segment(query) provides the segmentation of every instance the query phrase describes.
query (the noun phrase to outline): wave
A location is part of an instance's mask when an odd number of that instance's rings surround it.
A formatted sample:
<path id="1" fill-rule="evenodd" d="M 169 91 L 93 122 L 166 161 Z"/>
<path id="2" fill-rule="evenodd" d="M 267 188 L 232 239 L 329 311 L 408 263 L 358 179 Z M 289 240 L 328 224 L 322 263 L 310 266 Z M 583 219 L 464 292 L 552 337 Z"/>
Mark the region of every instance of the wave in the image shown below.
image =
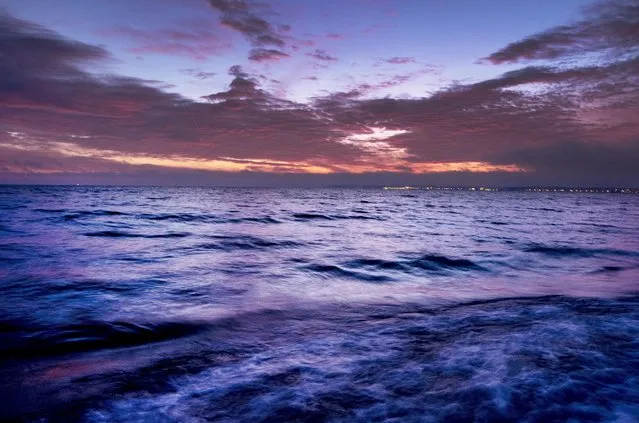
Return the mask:
<path id="1" fill-rule="evenodd" d="M 114 210 L 85 210 L 75 211 L 67 209 L 53 209 L 39 208 L 34 211 L 45 213 L 69 213 L 63 217 L 66 219 L 71 220 L 77 218 L 88 216 L 114 216 L 127 215 L 127 213 Z"/>
<path id="2" fill-rule="evenodd" d="M 183 222 L 208 222 L 215 221 L 216 217 L 212 215 L 205 215 L 185 213 L 176 213 L 172 214 L 140 214 L 138 217 L 145 220 L 158 221 Z"/>
<path id="3" fill-rule="evenodd" d="M 191 235 L 188 233 L 182 233 L 176 232 L 161 234 L 143 234 L 120 231 L 107 230 L 105 231 L 101 231 L 84 233 L 83 235 L 89 237 L 96 237 L 119 238 L 147 238 L 151 239 L 156 238 L 183 238 Z"/>
<path id="4" fill-rule="evenodd" d="M 140 323 L 120 321 L 112 322 L 94 322 L 79 324 L 74 324 L 39 330 L 25 327 L 15 322 L 0 322 L 1 336 L 3 341 L 0 345 L 0 356 L 9 357 L 41 356 L 72 353 L 103 349 L 109 349 L 127 347 L 163 341 L 193 335 L 208 327 L 204 324 L 181 322 Z"/>
<path id="5" fill-rule="evenodd" d="M 124 216 L 128 214 L 126 213 L 117 211 L 107 210 L 100 210 L 98 211 L 79 211 L 66 214 L 63 217 L 64 220 L 74 220 L 86 217 L 114 216 Z"/>
<path id="6" fill-rule="evenodd" d="M 388 270 L 409 271 L 414 269 L 431 271 L 454 270 L 471 271 L 469 270 L 482 271 L 486 271 L 486 269 L 470 260 L 458 258 L 451 258 L 439 255 L 428 254 L 414 259 L 402 260 L 389 260 L 365 258 L 350 261 L 345 264 L 358 268 L 372 268 L 382 270 Z"/>
<path id="7" fill-rule="evenodd" d="M 253 223 L 274 224 L 281 223 L 281 222 L 269 216 L 257 217 L 225 218 L 219 217 L 214 215 L 204 214 L 178 213 L 176 214 L 143 214 L 138 216 L 142 219 L 154 221 L 185 222 L 212 223 L 220 224 L 229 223 Z"/>
<path id="8" fill-rule="evenodd" d="M 0 224 L 0 232 L 13 233 L 20 233 L 20 231 L 18 231 L 7 226 L 3 224 Z"/>
<path id="9" fill-rule="evenodd" d="M 40 208 L 36 208 L 33 210 L 37 212 L 48 213 L 62 213 L 67 212 L 70 210 L 64 209 L 58 209 Z"/>
<path id="10" fill-rule="evenodd" d="M 19 204 L 13 204 L 15 205 L 9 204 L 0 204 L 0 210 L 15 210 L 27 208 L 29 207 L 27 205 Z"/>
<path id="11" fill-rule="evenodd" d="M 191 223 L 212 223 L 216 224 L 235 223 L 251 223 L 274 224 L 282 223 L 280 221 L 269 216 L 264 216 L 229 218 L 208 214 L 180 213 L 143 213 L 136 216 L 136 217 L 143 220 L 162 222 Z M 36 209 L 36 211 L 56 214 L 65 213 L 61 218 L 67 221 L 71 221 L 89 217 L 116 216 L 130 216 L 130 214 L 124 212 L 109 210 L 98 210 L 70 211 L 66 209 Z"/>
<path id="12" fill-rule="evenodd" d="M 373 274 L 351 270 L 336 265 L 324 264 L 311 264 L 304 267 L 306 269 L 316 273 L 323 274 L 335 277 L 355 279 L 360 281 L 373 282 L 386 282 L 394 280 L 388 276 Z"/>
<path id="13" fill-rule="evenodd" d="M 278 220 L 268 216 L 264 217 L 253 217 L 235 218 L 227 219 L 222 223 L 255 223 L 272 224 L 276 224 L 283 223 Z"/>
<path id="14" fill-rule="evenodd" d="M 563 210 L 558 209 L 543 207 L 539 208 L 530 208 L 529 210 L 540 211 L 551 212 L 562 213 L 565 211 Z"/>
<path id="15" fill-rule="evenodd" d="M 117 372 L 90 378 L 91 387 L 104 386 L 101 397 L 85 405 L 76 400 L 90 421 L 419 421 L 632 421 L 636 411 L 636 344 L 637 298 L 608 301 L 551 296 L 467 302 L 435 309 L 418 305 L 332 308 L 321 313 L 259 313 L 234 319 L 217 342 L 198 342 L 190 349 L 178 350 L 135 371 Z"/>
<path id="16" fill-rule="evenodd" d="M 281 248 L 292 248 L 300 246 L 304 244 L 298 242 L 286 240 L 272 240 L 249 236 L 210 236 L 218 241 L 211 243 L 204 243 L 196 245 L 191 249 L 198 250 L 202 249 L 207 250 L 222 250 L 226 251 L 241 250 L 249 250 Z"/>
<path id="17" fill-rule="evenodd" d="M 593 273 L 614 273 L 626 270 L 629 268 L 618 266 L 602 266 L 602 267 L 592 272 Z"/>
<path id="18" fill-rule="evenodd" d="M 293 213 L 293 218 L 304 221 L 313 220 L 377 220 L 384 220 L 379 217 L 356 215 L 330 215 L 314 213 Z"/>
<path id="19" fill-rule="evenodd" d="M 296 213 L 292 215 L 295 219 L 308 220 L 333 220 L 333 218 L 327 215 L 311 213 Z"/>
<path id="20" fill-rule="evenodd" d="M 486 271 L 488 270 L 471 261 L 466 259 L 451 258 L 438 255 L 425 255 L 414 259 L 398 260 L 387 260 L 372 258 L 363 258 L 347 261 L 339 265 L 333 264 L 312 264 L 305 266 L 305 269 L 318 273 L 332 275 L 330 276 L 349 278 L 370 282 L 384 282 L 396 280 L 387 274 L 374 273 L 370 272 L 380 272 L 395 271 L 409 273 L 413 273 L 416 271 L 425 271 L 439 273 L 451 271 Z"/>
<path id="21" fill-rule="evenodd" d="M 485 223 L 498 226 L 505 226 L 510 225 L 509 223 L 500 221 L 482 220 L 477 220 L 478 223 Z"/>
<path id="22" fill-rule="evenodd" d="M 601 255 L 624 256 L 628 256 L 635 257 L 639 256 L 639 252 L 623 250 L 603 248 L 590 248 L 566 246 L 553 246 L 538 244 L 533 244 L 523 248 L 523 252 L 528 252 L 537 253 L 553 257 L 567 257 L 571 256 L 576 257 L 591 257 Z"/>

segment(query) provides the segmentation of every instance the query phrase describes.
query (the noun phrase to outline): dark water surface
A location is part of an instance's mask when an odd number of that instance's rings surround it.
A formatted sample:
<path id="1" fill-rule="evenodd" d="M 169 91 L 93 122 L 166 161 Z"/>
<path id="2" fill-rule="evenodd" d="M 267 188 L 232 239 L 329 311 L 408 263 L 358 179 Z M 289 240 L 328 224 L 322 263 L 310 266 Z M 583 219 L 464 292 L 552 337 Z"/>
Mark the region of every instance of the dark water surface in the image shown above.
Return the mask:
<path id="1" fill-rule="evenodd" d="M 300 190 L 173 188 L 41 187 L 0 187 L 0 419 L 36 421 L 140 422 L 268 421 L 523 422 L 585 421 L 634 422 L 639 420 L 639 195 L 353 190 Z"/>

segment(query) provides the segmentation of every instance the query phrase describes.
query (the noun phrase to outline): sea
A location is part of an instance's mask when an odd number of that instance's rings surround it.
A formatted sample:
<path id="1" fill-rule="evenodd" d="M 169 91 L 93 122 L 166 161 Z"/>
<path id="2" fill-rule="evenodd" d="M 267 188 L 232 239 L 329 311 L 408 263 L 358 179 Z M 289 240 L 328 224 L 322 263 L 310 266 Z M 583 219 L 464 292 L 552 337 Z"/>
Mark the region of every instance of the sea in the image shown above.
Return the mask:
<path id="1" fill-rule="evenodd" d="M 630 194 L 349 189 L 267 189 L 67 186 L 0 186 L 0 420 L 40 422 L 639 422 L 639 196 Z"/>

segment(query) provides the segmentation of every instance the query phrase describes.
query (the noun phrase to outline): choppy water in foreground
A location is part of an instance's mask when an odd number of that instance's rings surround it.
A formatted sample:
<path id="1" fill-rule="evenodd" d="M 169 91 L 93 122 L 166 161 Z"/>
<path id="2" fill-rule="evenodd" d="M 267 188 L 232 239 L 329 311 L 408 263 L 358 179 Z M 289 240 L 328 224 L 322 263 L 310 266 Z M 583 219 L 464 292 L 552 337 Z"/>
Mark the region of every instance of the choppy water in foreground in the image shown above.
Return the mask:
<path id="1" fill-rule="evenodd" d="M 304 190 L 161 188 L 20 187 L 0 186 L 0 420 L 105 422 L 302 421 L 453 421 L 512 422 L 590 421 L 635 422 L 639 417 L 639 195 L 450 192 L 361 190 Z"/>

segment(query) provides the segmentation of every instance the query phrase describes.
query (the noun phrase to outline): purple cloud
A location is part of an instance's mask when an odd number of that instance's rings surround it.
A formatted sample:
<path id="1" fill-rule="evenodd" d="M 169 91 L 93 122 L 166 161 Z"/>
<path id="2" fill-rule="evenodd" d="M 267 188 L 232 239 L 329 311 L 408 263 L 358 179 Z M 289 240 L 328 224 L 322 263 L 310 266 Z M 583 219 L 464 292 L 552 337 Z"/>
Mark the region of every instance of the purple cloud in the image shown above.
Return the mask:
<path id="1" fill-rule="evenodd" d="M 335 33 L 327 33 L 326 36 L 327 39 L 334 40 L 341 40 L 345 39 L 345 36 L 341 34 Z"/>
<path id="2" fill-rule="evenodd" d="M 601 2 L 588 9 L 585 19 L 572 24 L 559 26 L 525 38 L 519 41 L 514 42 L 481 60 L 492 64 L 513 63 L 529 60 L 547 60 L 570 56 L 581 55 L 592 52 L 606 53 L 614 55 L 626 53 L 633 49 L 636 55 L 639 44 L 639 2 L 635 0 L 614 0 L 606 2 Z"/>
<path id="3" fill-rule="evenodd" d="M 307 53 L 307 56 L 311 57 L 318 60 L 323 61 L 330 62 L 339 60 L 336 57 L 332 56 L 325 51 L 320 49 L 316 49 L 316 50 L 310 53 Z"/>
<path id="4" fill-rule="evenodd" d="M 190 57 L 196 60 L 204 60 L 212 56 L 221 54 L 231 48 L 231 43 L 220 34 L 204 28 L 193 28 L 192 24 L 188 27 L 182 24 L 179 28 L 150 30 L 146 29 L 140 29 L 124 26 L 119 26 L 107 31 L 101 31 L 102 35 L 122 37 L 130 40 L 133 44 L 127 51 L 138 54 L 149 53 Z"/>
<path id="5" fill-rule="evenodd" d="M 278 50 L 273 49 L 259 48 L 255 48 L 250 51 L 249 60 L 257 62 L 276 61 L 289 57 L 289 55 Z"/>
<path id="6" fill-rule="evenodd" d="M 249 0 L 207 0 L 212 8 L 220 12 L 220 23 L 225 26 L 234 30 L 242 34 L 251 44 L 253 48 L 250 54 L 253 60 L 271 60 L 276 57 L 281 58 L 288 57 L 288 55 L 276 49 L 283 49 L 286 45 L 285 37 L 281 33 L 289 32 L 291 28 L 285 24 L 273 25 L 262 17 L 261 14 L 268 12 L 268 7 L 260 3 Z"/>
<path id="7" fill-rule="evenodd" d="M 203 71 L 200 69 L 182 69 L 181 72 L 185 74 L 201 80 L 209 79 L 217 75 L 219 74 L 216 72 L 207 72 Z"/>
<path id="8" fill-rule="evenodd" d="M 391 64 L 403 64 L 416 63 L 416 59 L 412 57 L 391 57 L 393 58 L 386 59 L 385 62 Z"/>

